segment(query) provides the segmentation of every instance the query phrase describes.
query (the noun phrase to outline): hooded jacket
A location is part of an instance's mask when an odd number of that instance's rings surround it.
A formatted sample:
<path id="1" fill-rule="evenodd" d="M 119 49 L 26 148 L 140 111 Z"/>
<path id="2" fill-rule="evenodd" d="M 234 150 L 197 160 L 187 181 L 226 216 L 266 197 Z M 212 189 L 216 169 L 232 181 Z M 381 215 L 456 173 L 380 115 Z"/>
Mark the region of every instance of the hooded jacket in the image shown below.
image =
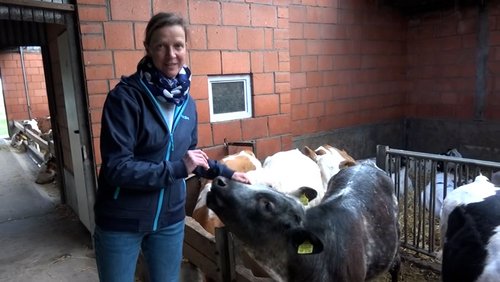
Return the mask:
<path id="1" fill-rule="evenodd" d="M 189 95 L 182 104 L 175 106 L 171 129 L 167 124 L 158 101 L 140 79 L 139 73 L 127 77 L 123 77 L 114 89 L 107 94 L 102 116 L 100 142 L 102 163 L 98 179 L 98 187 L 94 209 L 96 225 L 104 230 L 140 232 L 153 231 L 183 220 L 185 216 L 186 178 L 188 174 L 182 159 L 188 150 L 196 149 L 197 141 L 197 113 L 194 101 Z M 205 171 L 199 166 L 193 173 L 210 179 L 220 175 L 230 178 L 234 172 L 216 161 L 209 160 L 210 169 Z"/>

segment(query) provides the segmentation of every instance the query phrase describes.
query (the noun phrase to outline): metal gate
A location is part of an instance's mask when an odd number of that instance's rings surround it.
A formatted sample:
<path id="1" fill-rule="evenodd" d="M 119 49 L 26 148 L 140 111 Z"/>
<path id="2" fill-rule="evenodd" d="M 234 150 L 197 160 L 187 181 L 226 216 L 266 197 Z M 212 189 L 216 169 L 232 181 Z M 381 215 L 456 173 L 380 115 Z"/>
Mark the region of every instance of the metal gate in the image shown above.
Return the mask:
<path id="1" fill-rule="evenodd" d="M 395 184 L 395 191 L 399 201 L 399 219 L 401 235 L 401 246 L 417 257 L 423 260 L 431 260 L 436 259 L 441 248 L 441 238 L 439 222 L 440 216 L 440 205 L 450 191 L 464 184 L 472 182 L 477 175 L 481 174 L 491 179 L 493 173 L 500 170 L 500 163 L 495 162 L 433 154 L 394 149 L 379 144 L 377 148 L 377 155 L 376 159 L 377 165 L 391 175 Z"/>

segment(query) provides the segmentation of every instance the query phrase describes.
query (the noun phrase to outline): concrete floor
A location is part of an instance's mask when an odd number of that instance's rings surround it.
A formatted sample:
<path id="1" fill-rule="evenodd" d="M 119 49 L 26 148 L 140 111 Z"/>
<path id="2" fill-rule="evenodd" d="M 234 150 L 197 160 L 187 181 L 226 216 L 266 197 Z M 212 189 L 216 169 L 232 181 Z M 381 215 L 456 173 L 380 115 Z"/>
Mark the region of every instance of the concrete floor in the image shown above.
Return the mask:
<path id="1" fill-rule="evenodd" d="M 68 207 L 60 204 L 59 193 L 55 184 L 38 185 L 34 182 L 39 167 L 29 157 L 26 153 L 19 152 L 8 144 L 9 140 L 0 139 L 0 244 L 2 248 L 0 254 L 0 281 L 21 281 L 25 282 L 34 281 L 69 281 L 80 282 L 98 281 L 97 271 L 91 243 L 91 235 Z"/>

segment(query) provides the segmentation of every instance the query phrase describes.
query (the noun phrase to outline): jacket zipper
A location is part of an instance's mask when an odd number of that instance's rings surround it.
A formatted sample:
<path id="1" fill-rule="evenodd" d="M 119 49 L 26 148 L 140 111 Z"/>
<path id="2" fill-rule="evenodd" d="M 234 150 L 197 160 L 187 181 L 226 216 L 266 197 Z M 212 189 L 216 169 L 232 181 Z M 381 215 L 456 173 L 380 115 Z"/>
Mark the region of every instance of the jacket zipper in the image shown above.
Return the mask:
<path id="1" fill-rule="evenodd" d="M 170 132 L 169 137 L 169 142 L 167 146 L 167 150 L 165 160 L 169 161 L 171 152 L 173 152 L 174 148 L 174 132 L 177 126 L 180 117 L 184 111 L 189 100 L 187 98 L 184 102 L 180 107 L 175 107 L 173 121 L 171 130 L 168 125 L 167 120 L 160 106 L 152 94 L 142 80 L 139 82 L 141 82 L 146 91 L 152 99 L 158 111 L 160 112 L 167 127 Z M 159 195 L 157 209 L 154 220 L 152 230 L 156 231 L 158 227 L 158 223 L 162 208 L 165 196 L 165 188 L 162 188 Z M 171 193 L 171 189 L 167 189 L 167 198 L 169 198 Z"/>

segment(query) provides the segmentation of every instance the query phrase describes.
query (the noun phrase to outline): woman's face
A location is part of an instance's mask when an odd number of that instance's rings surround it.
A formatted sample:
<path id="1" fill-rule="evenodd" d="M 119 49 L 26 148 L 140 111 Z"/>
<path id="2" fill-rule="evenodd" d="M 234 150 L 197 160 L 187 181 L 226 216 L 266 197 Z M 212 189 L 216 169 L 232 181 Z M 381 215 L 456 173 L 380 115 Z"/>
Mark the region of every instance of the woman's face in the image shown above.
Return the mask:
<path id="1" fill-rule="evenodd" d="M 156 68 L 162 72 L 166 77 L 173 78 L 176 76 L 184 64 L 186 56 L 186 36 L 183 27 L 179 25 L 172 26 L 167 26 L 157 29 L 152 35 L 149 44 L 145 47 L 149 56 L 151 57 Z"/>

